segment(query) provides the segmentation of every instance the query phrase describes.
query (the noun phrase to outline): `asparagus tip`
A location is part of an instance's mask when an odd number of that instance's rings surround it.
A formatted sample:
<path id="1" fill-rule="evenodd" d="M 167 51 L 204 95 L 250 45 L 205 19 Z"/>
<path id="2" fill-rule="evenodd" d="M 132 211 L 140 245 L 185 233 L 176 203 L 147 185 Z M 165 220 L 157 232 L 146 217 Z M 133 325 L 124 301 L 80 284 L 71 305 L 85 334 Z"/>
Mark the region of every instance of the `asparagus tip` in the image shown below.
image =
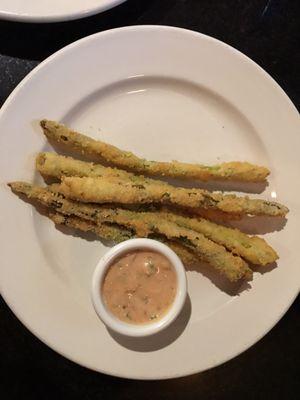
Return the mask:
<path id="1" fill-rule="evenodd" d="M 40 126 L 44 129 L 46 125 L 47 121 L 46 119 L 42 119 L 40 122 Z"/>

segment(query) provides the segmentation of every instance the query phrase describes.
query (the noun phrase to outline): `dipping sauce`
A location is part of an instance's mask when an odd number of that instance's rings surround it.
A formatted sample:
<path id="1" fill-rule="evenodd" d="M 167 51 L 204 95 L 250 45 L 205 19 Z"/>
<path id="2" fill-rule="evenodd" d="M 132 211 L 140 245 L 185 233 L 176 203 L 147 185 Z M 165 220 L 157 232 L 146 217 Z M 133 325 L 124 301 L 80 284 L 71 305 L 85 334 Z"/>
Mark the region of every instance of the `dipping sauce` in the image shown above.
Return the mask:
<path id="1" fill-rule="evenodd" d="M 174 267 L 166 257 L 160 253 L 148 250 L 136 250 L 123 255 L 114 261 L 109 267 L 103 282 L 102 291 L 104 302 L 111 313 L 121 320 L 128 323 L 137 324 L 151 323 L 160 318 L 166 313 L 173 302 L 175 298 L 177 289 L 177 277 Z"/>

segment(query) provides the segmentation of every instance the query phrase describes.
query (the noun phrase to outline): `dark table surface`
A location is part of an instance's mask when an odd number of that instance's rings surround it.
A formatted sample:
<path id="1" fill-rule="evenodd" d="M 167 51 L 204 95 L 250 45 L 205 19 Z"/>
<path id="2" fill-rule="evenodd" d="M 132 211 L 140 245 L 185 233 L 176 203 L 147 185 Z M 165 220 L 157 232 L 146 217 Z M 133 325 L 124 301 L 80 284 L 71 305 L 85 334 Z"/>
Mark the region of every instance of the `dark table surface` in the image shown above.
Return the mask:
<path id="1" fill-rule="evenodd" d="M 57 354 L 39 341 L 20 323 L 2 300 L 1 305 L 0 341 L 1 399 L 96 399 L 117 397 L 121 399 L 152 398 L 173 399 L 220 399 L 241 397 L 245 399 L 296 399 L 300 398 L 300 300 L 299 296 L 284 317 L 262 340 L 240 356 L 223 365 L 203 373 L 175 380 L 151 382 L 118 379 L 93 372 L 77 365 Z M 300 2 L 295 0 L 129 0 L 123 5 L 99 15 L 82 20 L 56 24 L 22 24 L 10 22 L 0 22 L 0 106 L 24 76 L 40 62 L 57 50 L 78 39 L 96 32 L 120 26 L 143 24 L 173 25 L 198 31 L 222 40 L 243 52 L 265 69 L 281 86 L 299 109 L 300 102 L 299 87 L 299 30 Z"/>

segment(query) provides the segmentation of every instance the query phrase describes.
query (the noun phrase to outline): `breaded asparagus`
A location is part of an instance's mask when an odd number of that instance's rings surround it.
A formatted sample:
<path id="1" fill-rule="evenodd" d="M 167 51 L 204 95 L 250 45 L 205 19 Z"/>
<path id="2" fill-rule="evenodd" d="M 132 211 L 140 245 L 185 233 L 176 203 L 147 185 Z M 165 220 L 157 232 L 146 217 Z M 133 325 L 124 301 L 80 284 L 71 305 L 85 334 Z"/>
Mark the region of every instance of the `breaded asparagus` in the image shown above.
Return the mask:
<path id="1" fill-rule="evenodd" d="M 257 199 L 251 199 L 247 196 L 239 197 L 233 194 L 224 195 L 218 192 L 211 192 L 199 189 L 194 189 L 176 188 L 171 186 L 159 185 L 146 182 L 142 184 L 138 183 L 134 183 L 124 179 L 112 177 L 101 177 L 97 178 L 83 177 L 63 177 L 60 190 L 65 196 L 79 201 L 99 203 L 144 204 L 155 203 L 185 207 L 194 208 L 214 209 L 229 213 L 236 214 L 262 215 L 277 216 L 284 216 L 289 211 L 286 207 L 278 203 Z"/>
<path id="2" fill-rule="evenodd" d="M 203 181 L 214 180 L 224 180 L 254 182 L 259 182 L 264 181 L 269 174 L 269 170 L 264 167 L 251 164 L 247 162 L 228 162 L 210 166 L 198 164 L 192 164 L 175 161 L 167 162 L 150 161 L 138 157 L 130 152 L 121 150 L 114 146 L 91 138 L 82 134 L 76 132 L 57 122 L 46 120 L 41 120 L 41 126 L 45 135 L 49 140 L 66 146 L 82 155 L 92 156 L 108 162 L 117 167 L 127 169 L 135 173 L 157 176 L 166 176 L 174 178 L 187 179 L 194 179 Z"/>
<path id="3" fill-rule="evenodd" d="M 242 257 L 246 260 L 254 264 L 263 265 L 274 262 L 278 257 L 275 251 L 262 239 L 256 236 L 250 236 L 243 233 L 237 229 L 231 228 L 216 224 L 203 218 L 191 218 L 165 210 L 160 211 L 155 211 L 150 214 L 154 215 L 158 218 L 164 218 L 170 220 L 178 225 L 201 233 L 211 240 L 225 247 L 234 253 Z M 30 185 L 27 191 L 25 183 L 14 183 L 12 187 L 15 191 L 24 193 L 29 197 L 35 198 L 47 206 L 52 206 L 59 211 L 61 204 L 63 208 L 61 212 L 65 213 L 78 215 L 83 218 L 94 220 L 93 214 L 98 210 L 97 206 L 82 204 L 65 200 L 61 203 L 61 197 L 56 192 L 58 185 L 52 185 L 48 188 L 53 191 L 55 196 L 49 198 L 49 194 L 47 189 L 40 188 Z M 126 210 L 122 210 L 122 215 L 126 214 Z M 43 196 L 46 196 L 46 201 L 43 201 Z M 76 209 L 75 212 L 72 207 L 75 205 Z M 65 211 L 64 207 L 65 203 L 67 206 Z"/>
<path id="4" fill-rule="evenodd" d="M 247 279 L 251 278 L 253 272 L 241 258 L 230 253 L 224 247 L 213 242 L 200 233 L 192 230 L 181 227 L 174 223 L 164 219 L 154 213 L 141 213 L 120 209 L 115 209 L 104 207 L 78 203 L 66 199 L 62 196 L 45 189 L 33 186 L 29 184 L 21 182 L 9 183 L 13 191 L 24 194 L 29 198 L 33 199 L 61 213 L 69 215 L 74 215 L 85 219 L 89 219 L 97 223 L 109 222 L 118 224 L 134 230 L 138 236 L 147 237 L 154 234 L 164 235 L 168 239 L 177 241 L 193 251 L 203 260 L 207 262 L 231 281 L 236 281 L 242 278 Z"/>
<path id="5" fill-rule="evenodd" d="M 51 220 L 56 224 L 63 225 L 85 232 L 92 232 L 101 238 L 113 241 L 118 243 L 129 239 L 134 237 L 132 231 L 125 228 L 113 225 L 104 224 L 96 224 L 88 220 L 83 219 L 72 215 L 64 215 L 60 213 L 54 212 L 49 212 L 48 215 Z"/>
<path id="6" fill-rule="evenodd" d="M 143 237 L 147 237 L 152 234 L 158 234 L 165 235 L 168 239 L 177 240 L 182 243 L 187 247 L 195 251 L 201 259 L 207 262 L 231 281 L 236 281 L 242 278 L 251 278 L 252 272 L 244 261 L 239 256 L 234 256 L 223 247 L 208 239 L 200 233 L 181 227 L 174 223 L 167 221 L 152 213 L 134 213 L 118 209 L 119 210 L 105 210 L 103 217 L 107 220 L 118 223 L 131 228 L 134 228 L 138 235 Z"/>
<path id="7" fill-rule="evenodd" d="M 37 155 L 36 160 L 36 168 L 43 176 L 61 179 L 64 176 L 93 177 L 107 177 L 111 176 L 129 179 L 137 180 L 140 178 L 141 182 L 145 178 L 137 176 L 131 173 L 115 168 L 106 167 L 100 164 L 82 161 L 72 158 L 49 152 L 42 152 Z M 153 182 L 157 182 L 154 179 Z"/>
<path id="8" fill-rule="evenodd" d="M 217 224 L 199 216 L 195 218 L 182 213 L 178 209 L 176 212 L 165 207 L 158 209 L 151 209 L 149 210 L 141 208 L 135 211 L 151 213 L 159 218 L 164 218 L 176 223 L 178 225 L 201 233 L 209 239 L 225 247 L 232 252 L 244 258 L 245 260 L 257 265 L 265 265 L 273 262 L 277 260 L 278 256 L 271 246 L 269 246 L 265 240 L 256 236 L 250 236 L 236 229 Z M 60 184 L 53 184 L 47 187 L 55 193 L 59 193 L 60 188 Z"/>
<path id="9" fill-rule="evenodd" d="M 135 234 L 131 231 L 117 225 L 97 224 L 74 216 L 64 215 L 59 213 L 51 212 L 48 215 L 53 222 L 58 225 L 62 225 L 85 232 L 92 232 L 102 239 L 111 240 L 118 243 L 135 237 Z M 195 253 L 179 243 L 174 241 L 168 240 L 163 237 L 155 237 L 155 239 L 164 243 L 170 247 L 180 258 L 184 264 L 184 265 L 189 266 L 198 264 L 200 260 Z"/>
<path id="10" fill-rule="evenodd" d="M 100 164 L 96 164 L 78 160 L 71 157 L 62 156 L 55 153 L 44 152 L 38 154 L 36 158 L 36 169 L 45 177 L 55 178 L 59 180 L 64 176 L 73 177 L 71 176 L 86 177 L 115 177 L 127 179 L 136 184 L 142 184 L 146 182 L 156 184 L 171 190 L 176 188 L 162 181 L 156 180 L 142 176 L 135 175 L 129 172 L 115 168 L 105 167 Z M 216 221 L 227 221 L 240 218 L 240 214 L 231 214 L 218 210 L 198 208 L 189 209 L 185 211 Z M 189 196 L 190 191 L 188 189 L 184 189 Z"/>
<path id="11" fill-rule="evenodd" d="M 277 260 L 278 256 L 272 247 L 263 239 L 256 236 L 250 236 L 237 229 L 224 226 L 213 222 L 199 216 L 195 217 L 192 217 L 178 211 L 169 210 L 166 206 L 159 209 L 143 210 L 143 207 L 140 207 L 139 212 L 150 212 L 160 218 L 164 218 L 176 223 L 178 225 L 201 233 L 209 239 L 225 247 L 232 252 L 242 257 L 253 264 L 264 266 Z M 49 186 L 49 189 L 57 193 L 59 192 L 60 186 L 59 184 L 54 184 Z"/>
<path id="12" fill-rule="evenodd" d="M 238 230 L 239 229 L 230 228 L 217 224 L 202 218 L 191 218 L 173 213 L 168 211 L 161 211 L 160 213 L 161 217 L 173 222 L 180 226 L 202 233 L 203 235 L 217 243 L 224 246 L 229 250 L 245 259 L 253 264 L 260 265 L 265 265 L 273 262 L 277 260 L 278 256 L 271 246 L 269 246 L 265 240 L 256 236 L 250 236 Z"/>

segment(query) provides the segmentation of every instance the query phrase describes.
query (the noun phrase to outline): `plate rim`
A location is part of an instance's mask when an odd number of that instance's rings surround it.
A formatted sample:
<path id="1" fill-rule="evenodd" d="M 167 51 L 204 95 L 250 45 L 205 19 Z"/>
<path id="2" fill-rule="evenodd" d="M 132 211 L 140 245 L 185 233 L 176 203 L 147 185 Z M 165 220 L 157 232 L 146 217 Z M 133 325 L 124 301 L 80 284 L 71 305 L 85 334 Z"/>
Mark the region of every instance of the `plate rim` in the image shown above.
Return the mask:
<path id="1" fill-rule="evenodd" d="M 126 30 L 146 30 L 150 29 L 163 30 L 172 30 L 180 32 L 184 31 L 192 35 L 204 38 L 206 40 L 217 42 L 217 44 L 227 48 L 227 50 L 237 54 L 249 63 L 255 66 L 256 70 L 272 83 L 273 87 L 282 95 L 293 112 L 298 112 L 295 106 L 291 100 L 276 81 L 264 70 L 255 62 L 235 48 L 219 40 L 207 35 L 187 29 L 160 25 L 136 25 L 126 27 L 116 28 L 96 33 L 78 40 L 62 48 L 47 58 L 31 71 L 16 87 L 8 97 L 0 109 L 0 120 L 5 113 L 11 102 L 18 93 L 23 87 L 41 68 L 50 63 L 61 54 L 74 47 L 80 46 L 83 42 L 96 39 L 94 37 L 109 35 L 114 32 Z M 82 363 L 74 357 L 67 355 L 62 351 L 57 349 L 59 346 L 54 346 L 46 341 L 20 317 L 13 306 L 9 303 L 6 297 L 1 293 L 5 302 L 14 314 L 22 324 L 42 342 L 59 354 L 68 359 L 86 368 L 99 372 L 113 376 L 127 379 L 150 380 L 160 380 L 177 378 L 191 375 L 199 373 L 199 370 L 195 369 L 185 373 L 173 373 L 172 376 L 162 375 L 148 377 L 132 374 L 128 377 L 121 374 L 106 371 L 100 368 L 93 368 Z M 297 290 L 283 309 L 281 313 L 275 319 L 261 334 L 256 336 L 250 343 L 245 344 L 239 351 L 234 353 L 218 362 L 214 362 L 214 365 L 210 366 L 200 371 L 203 372 L 211 368 L 219 366 L 236 357 L 248 349 L 262 339 L 278 322 L 288 310 L 298 295 L 300 288 Z"/>
<path id="2" fill-rule="evenodd" d="M 174 26 L 146 24 L 147 25 L 132 25 L 114 28 L 101 31 L 92 34 L 79 39 L 59 49 L 42 61 L 29 72 L 17 85 L 8 96 L 0 108 L 0 118 L 1 118 L 3 111 L 8 105 L 8 104 L 17 93 L 27 82 L 36 73 L 47 64 L 62 53 L 80 45 L 85 42 L 92 40 L 98 36 L 102 36 L 123 31 L 156 29 L 161 30 L 171 30 L 179 32 L 184 32 L 196 36 L 201 37 L 205 40 L 211 41 L 233 53 L 243 58 L 248 63 L 252 64 L 257 70 L 261 74 L 272 83 L 275 90 L 279 91 L 291 109 L 298 114 L 298 111 L 295 105 L 288 95 L 277 81 L 256 62 L 236 48 L 212 36 L 207 35 L 203 33 L 185 28 L 178 27 Z M 122 1 L 128 1 L 126 0 L 121 0 Z"/>
<path id="3" fill-rule="evenodd" d="M 19 14 L 15 12 L 5 11 L 0 10 L 0 20 L 4 20 L 11 21 L 27 23 L 51 23 L 67 21 L 71 21 L 84 18 L 98 14 L 113 8 L 127 1 L 128 0 L 104 0 L 104 4 L 98 6 L 92 7 L 82 11 L 76 11 L 69 13 L 65 13 L 49 15 L 31 15 L 28 13 L 23 13 Z"/>

